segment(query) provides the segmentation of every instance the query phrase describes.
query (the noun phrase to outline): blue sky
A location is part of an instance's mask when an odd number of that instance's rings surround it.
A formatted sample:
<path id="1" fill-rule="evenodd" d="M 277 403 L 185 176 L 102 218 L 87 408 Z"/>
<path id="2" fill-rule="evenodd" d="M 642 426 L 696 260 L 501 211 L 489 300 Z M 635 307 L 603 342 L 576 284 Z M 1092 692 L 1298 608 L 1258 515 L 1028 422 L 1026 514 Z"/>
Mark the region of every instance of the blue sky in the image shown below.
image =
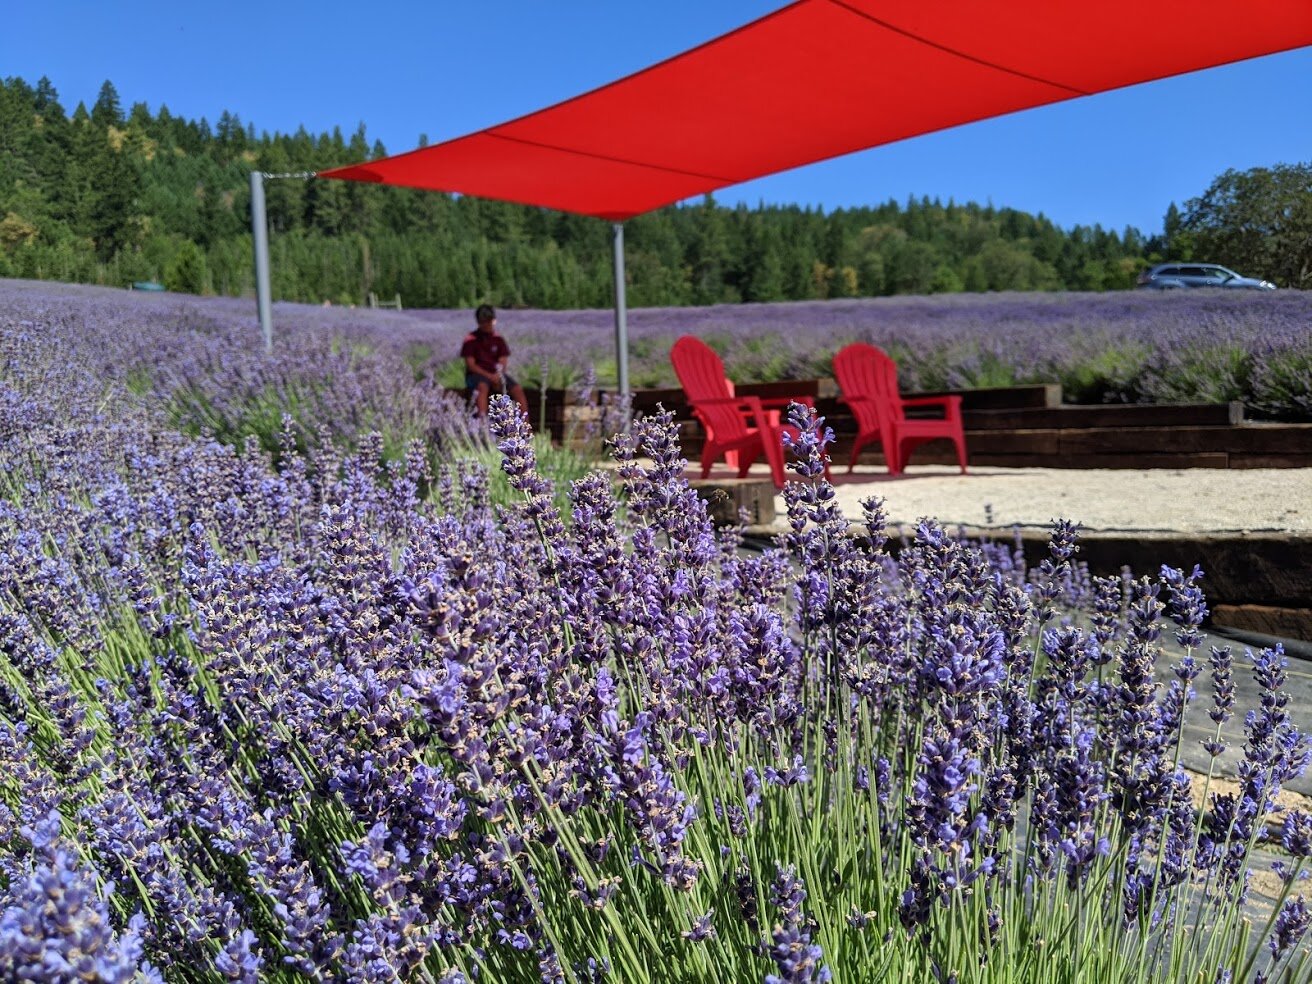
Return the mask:
<path id="1" fill-rule="evenodd" d="M 348 135 L 362 120 L 391 153 L 412 149 L 422 133 L 437 142 L 523 114 L 615 79 L 785 5 L 781 0 L 667 0 L 481 0 L 384 3 L 133 2 L 50 0 L 9 4 L 0 33 L 0 75 L 51 79 L 70 112 L 80 99 L 92 104 L 103 80 L 113 80 L 125 107 L 137 101 L 213 122 L 225 108 L 260 130 L 326 130 L 339 124 Z M 1312 50 L 1303 49 L 956 128 L 741 185 L 716 194 L 721 201 L 800 203 L 830 208 L 924 195 L 994 203 L 1045 214 L 1064 227 L 1085 223 L 1157 232 L 1167 205 L 1197 195 L 1224 169 L 1312 161 Z"/>

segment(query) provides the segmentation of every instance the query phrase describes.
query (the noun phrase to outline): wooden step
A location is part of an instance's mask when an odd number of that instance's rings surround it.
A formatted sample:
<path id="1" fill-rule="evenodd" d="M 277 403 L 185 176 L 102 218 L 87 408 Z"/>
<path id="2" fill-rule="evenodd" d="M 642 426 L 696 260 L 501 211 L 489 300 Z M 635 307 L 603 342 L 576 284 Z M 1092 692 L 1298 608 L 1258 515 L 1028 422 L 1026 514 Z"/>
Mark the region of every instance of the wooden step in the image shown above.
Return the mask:
<path id="1" fill-rule="evenodd" d="M 975 388 L 962 390 L 932 391 L 900 394 L 905 398 L 951 395 L 962 396 L 962 411 L 1038 408 L 1056 408 L 1062 406 L 1062 389 L 1060 383 L 1044 383 L 1002 387 Z"/>
<path id="2" fill-rule="evenodd" d="M 1061 429 L 1136 428 L 1190 426 L 1233 426 L 1243 422 L 1243 404 L 1238 402 L 1220 404 L 1162 405 L 1117 404 L 1111 405 L 1070 405 L 1054 408 L 964 411 L 963 424 L 967 431 L 1049 428 Z"/>
<path id="3" fill-rule="evenodd" d="M 1245 424 L 1231 427 L 1175 427 L 1124 429 L 1066 429 L 1050 432 L 1059 435 L 1060 454 L 1192 453 L 1215 452 L 1271 455 L 1278 454 L 1312 454 L 1312 424 Z"/>

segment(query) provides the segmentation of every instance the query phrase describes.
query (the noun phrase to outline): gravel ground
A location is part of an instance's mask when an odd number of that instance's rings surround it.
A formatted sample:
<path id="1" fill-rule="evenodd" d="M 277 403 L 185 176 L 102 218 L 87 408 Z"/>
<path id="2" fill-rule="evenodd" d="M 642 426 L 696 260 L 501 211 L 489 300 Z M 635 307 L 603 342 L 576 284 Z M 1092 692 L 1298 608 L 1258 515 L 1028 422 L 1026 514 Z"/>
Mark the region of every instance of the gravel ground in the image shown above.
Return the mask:
<path id="1" fill-rule="evenodd" d="M 881 468 L 861 468 L 850 476 L 835 468 L 833 479 L 844 514 L 859 520 L 861 500 L 873 494 L 884 498 L 890 523 L 911 523 L 922 517 L 974 527 L 1047 527 L 1055 517 L 1079 521 L 1085 531 L 1159 531 L 1188 532 L 1269 531 L 1312 532 L 1312 469 L 1067 470 L 1061 469 L 977 467 L 963 477 L 954 466 L 913 465 L 904 476 L 892 478 Z M 775 503 L 780 518 L 785 514 L 781 497 Z M 716 468 L 712 477 L 728 473 Z"/>

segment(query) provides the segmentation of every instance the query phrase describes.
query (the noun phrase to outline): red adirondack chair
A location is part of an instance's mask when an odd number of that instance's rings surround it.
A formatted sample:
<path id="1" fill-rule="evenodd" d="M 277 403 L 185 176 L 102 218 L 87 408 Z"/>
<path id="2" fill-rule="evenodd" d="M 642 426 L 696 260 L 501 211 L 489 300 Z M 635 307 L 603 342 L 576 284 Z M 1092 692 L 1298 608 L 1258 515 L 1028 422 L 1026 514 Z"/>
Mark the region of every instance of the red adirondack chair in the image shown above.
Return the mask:
<path id="1" fill-rule="evenodd" d="M 767 406 L 783 407 L 794 401 L 813 406 L 810 397 L 786 398 L 765 398 L 736 395 L 724 371 L 722 360 L 709 346 L 692 336 L 681 336 L 671 348 L 671 361 L 693 412 L 706 432 L 701 458 L 702 479 L 708 477 L 713 462 L 721 456 L 736 453 L 739 478 L 745 477 L 752 463 L 764 454 L 776 486 L 783 489 L 785 481 L 782 435 L 785 430 L 796 431 L 780 423 L 780 410 L 766 410 Z"/>
<path id="2" fill-rule="evenodd" d="M 852 472 L 862 448 L 877 439 L 882 446 L 890 475 L 902 474 L 912 447 L 943 437 L 954 442 L 962 474 L 967 472 L 967 459 L 959 396 L 930 397 L 903 399 L 898 394 L 896 363 L 881 350 L 868 344 L 855 343 L 845 347 L 835 355 L 833 363 L 835 377 L 843 393 L 843 400 L 852 410 L 859 426 L 847 472 Z M 906 418 L 905 407 L 942 407 L 943 418 Z"/>

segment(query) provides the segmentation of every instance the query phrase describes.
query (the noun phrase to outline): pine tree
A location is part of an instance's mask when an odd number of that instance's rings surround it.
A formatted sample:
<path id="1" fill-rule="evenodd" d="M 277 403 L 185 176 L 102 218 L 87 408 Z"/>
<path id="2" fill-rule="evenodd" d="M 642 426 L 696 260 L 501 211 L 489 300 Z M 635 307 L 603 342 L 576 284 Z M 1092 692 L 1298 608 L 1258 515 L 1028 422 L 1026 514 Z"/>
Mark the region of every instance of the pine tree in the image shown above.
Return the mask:
<path id="1" fill-rule="evenodd" d="M 205 293 L 208 276 L 205 257 L 197 245 L 189 241 L 184 241 L 178 248 L 174 258 L 166 270 L 164 276 L 164 284 L 169 290 L 195 294 Z"/>
<path id="2" fill-rule="evenodd" d="M 88 172 L 89 194 L 86 201 L 87 230 L 95 243 L 97 255 L 104 261 L 110 259 L 117 250 L 130 243 L 137 196 L 141 180 L 136 164 L 125 146 L 116 147 L 102 134 L 94 145 Z"/>
<path id="3" fill-rule="evenodd" d="M 749 264 L 750 278 L 745 295 L 746 300 L 754 302 L 765 302 L 785 300 L 783 265 L 778 247 L 772 239 L 768 239 L 754 256 Z"/>
<path id="4" fill-rule="evenodd" d="M 56 114 L 62 118 L 64 111 L 58 100 L 58 94 L 51 80 L 43 75 L 38 81 L 35 92 L 34 107 L 36 111 L 44 116 L 48 114 Z"/>
<path id="5" fill-rule="evenodd" d="M 124 119 L 120 101 L 116 90 L 110 81 L 106 80 L 102 85 L 96 102 L 91 112 L 91 120 L 97 127 L 122 126 Z"/>
<path id="6" fill-rule="evenodd" d="M 1165 245 L 1167 255 L 1173 255 L 1181 232 L 1183 228 L 1183 216 L 1173 200 L 1169 205 L 1163 221 Z"/>
<path id="7" fill-rule="evenodd" d="M 725 289 L 724 276 L 728 258 L 728 246 L 723 213 L 717 206 L 712 195 L 708 194 L 697 208 L 698 229 L 691 256 L 693 300 L 697 304 L 711 304 L 724 300 Z"/>

